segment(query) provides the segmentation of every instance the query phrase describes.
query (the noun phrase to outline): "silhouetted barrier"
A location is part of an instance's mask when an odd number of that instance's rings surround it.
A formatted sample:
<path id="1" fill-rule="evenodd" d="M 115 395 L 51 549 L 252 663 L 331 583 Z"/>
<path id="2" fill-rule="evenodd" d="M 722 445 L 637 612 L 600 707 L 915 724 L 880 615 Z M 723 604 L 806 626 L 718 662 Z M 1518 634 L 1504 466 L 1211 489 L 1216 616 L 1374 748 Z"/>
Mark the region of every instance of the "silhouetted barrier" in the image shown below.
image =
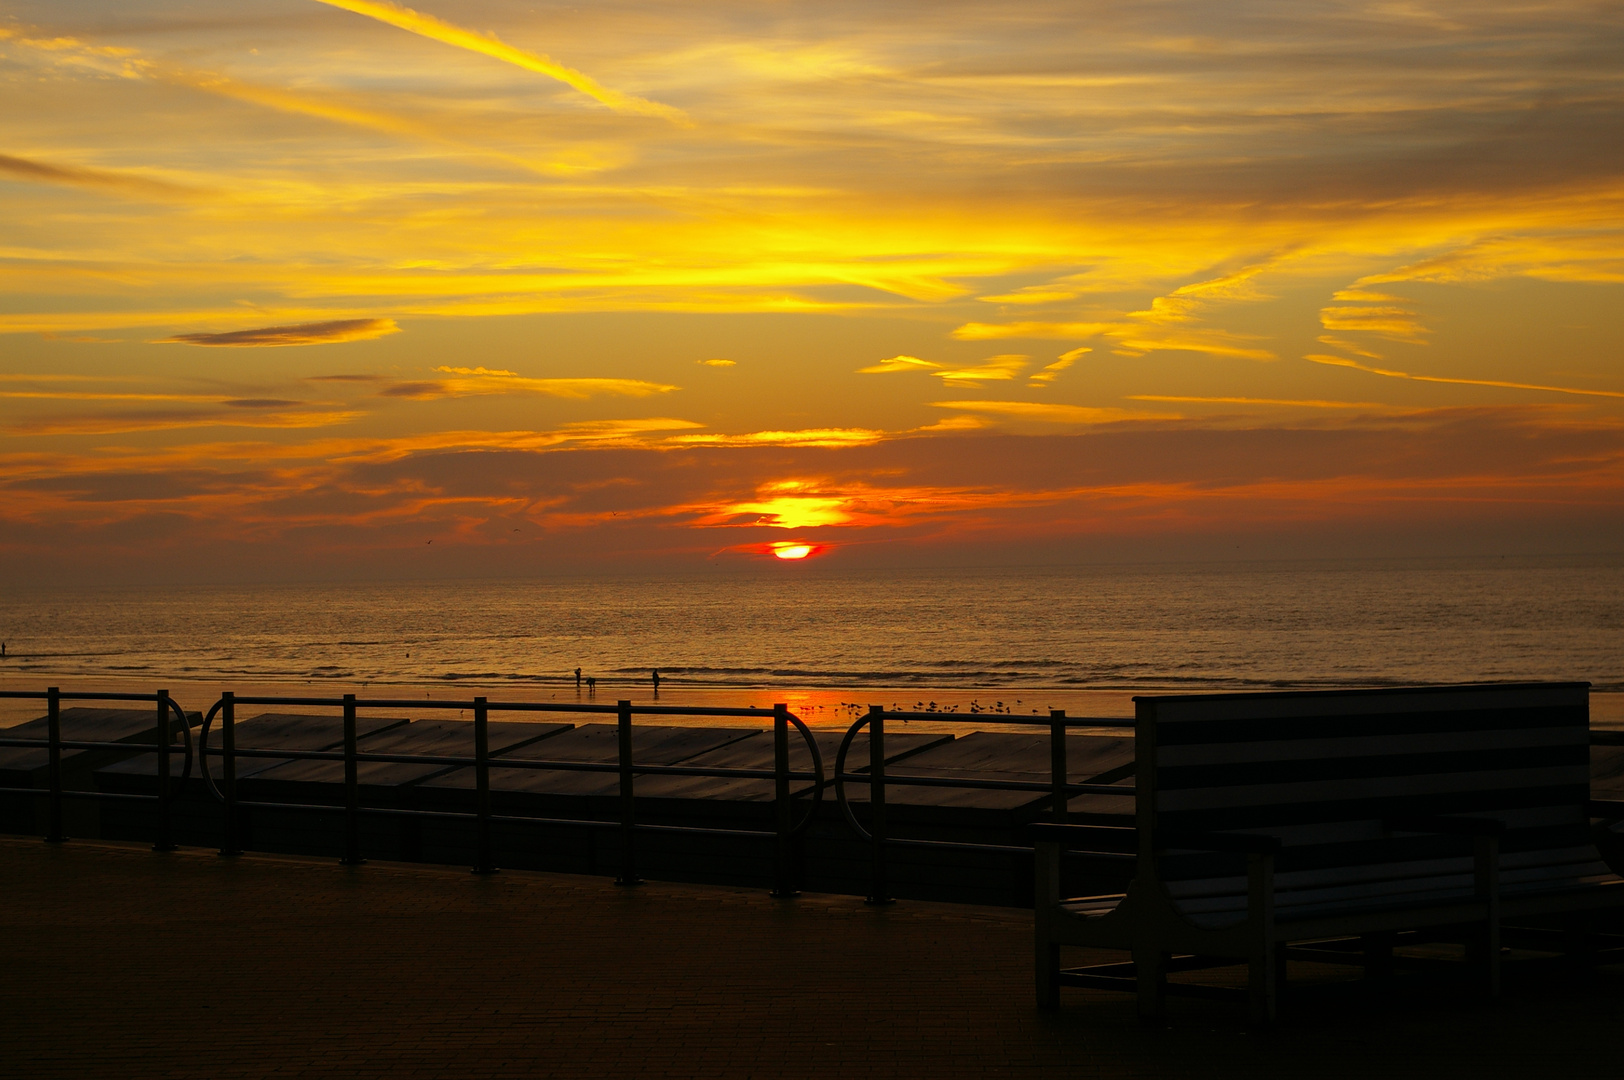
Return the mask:
<path id="1" fill-rule="evenodd" d="M 464 701 L 295 697 L 237 696 L 228 692 L 215 704 L 204 721 L 200 756 L 202 776 L 223 809 L 222 855 L 240 853 L 239 813 L 244 807 L 344 814 L 343 862 L 354 865 L 364 862 L 360 826 L 363 815 L 474 822 L 477 836 L 472 863 L 476 873 L 495 871 L 491 837 L 494 824 L 618 830 L 620 840 L 619 885 L 638 883 L 637 834 L 648 831 L 734 837 L 775 842 L 774 893 L 787 896 L 795 892 L 789 845 L 809 824 L 824 794 L 824 768 L 819 748 L 805 724 L 782 704 L 769 709 L 747 708 L 636 706 L 625 700 L 615 705 L 495 702 L 479 697 Z M 635 785 L 638 774 L 768 779 L 776 784 L 776 822 L 772 831 L 658 824 L 638 820 Z M 774 766 L 771 770 L 664 765 L 633 760 L 633 721 L 635 716 L 756 718 L 773 722 Z M 610 774 L 618 778 L 619 820 L 498 814 L 492 808 L 490 781 L 493 764 L 498 768 Z M 612 762 L 519 757 L 504 751 L 535 745 L 568 728 L 562 725 L 517 741 L 494 754 L 489 743 L 491 713 L 613 715 L 616 721 L 616 759 Z M 473 755 L 375 752 L 358 748 L 358 710 L 397 709 L 472 712 Z M 370 763 L 474 769 L 474 811 L 362 805 L 361 767 Z M 343 746 L 341 751 L 237 747 L 235 710 L 238 705 L 334 708 L 342 711 Z M 343 763 L 343 807 L 326 803 L 243 799 L 237 794 L 237 761 L 263 759 Z M 789 727 L 794 726 L 810 750 L 812 772 L 790 769 Z M 220 782 L 216 784 L 209 768 L 208 735 L 216 716 L 220 717 Z M 812 805 L 796 818 L 790 787 L 795 780 L 812 780 Z"/>
<path id="2" fill-rule="evenodd" d="M 1122 891 L 1133 871 L 1137 757 L 1131 719 L 869 710 L 846 729 L 812 730 L 783 705 L 762 709 L 328 697 L 222 696 L 205 716 L 184 713 L 168 694 L 70 694 L 51 690 L 4 695 L 46 702 L 47 716 L 0 735 L 0 830 L 181 843 L 335 856 L 354 864 L 368 857 L 470 865 L 483 873 L 502 866 L 612 875 L 626 884 L 647 876 L 736 884 L 769 880 L 778 896 L 803 888 L 864 894 L 875 904 L 900 896 L 1019 905 L 1032 900 L 1030 826 L 1037 821 L 1102 827 L 1122 840 L 1108 861 L 1077 853 L 1064 863 L 1069 885 L 1100 895 Z M 1598 777 L 1624 771 L 1624 736 L 1598 731 Z M 1596 841 L 1612 866 L 1624 865 L 1624 834 L 1599 830 Z M 708 718 L 760 720 L 769 727 L 675 727 L 675 723 Z M 62 707 L 73 701 L 152 703 L 152 711 Z M 306 710 L 239 716 L 242 706 Z M 973 725 L 1001 730 L 950 734 L 942 728 Z M 86 805 L 85 814 L 64 824 L 64 806 Z M 96 801 L 116 804 L 93 817 Z M 191 727 L 197 724 L 196 776 Z"/>
<path id="3" fill-rule="evenodd" d="M 44 772 L 46 804 L 45 840 L 59 843 L 64 840 L 64 800 L 127 801 L 155 803 L 157 808 L 154 846 L 160 850 L 173 850 L 170 809 L 173 788 L 170 765 L 174 735 L 182 735 L 184 760 L 180 780 L 189 776 L 193 759 L 190 719 L 163 689 L 151 694 L 121 693 L 64 693 L 54 686 L 44 691 L 0 691 L 0 698 L 45 700 L 48 715 L 18 728 L 6 729 L 0 736 L 0 747 L 17 748 L 25 752 L 0 755 L 0 776 L 8 780 L 34 779 Z M 130 794 L 65 788 L 63 751 L 81 751 L 79 756 L 142 753 L 157 755 L 157 788 L 154 794 Z M 69 710 L 93 714 L 75 720 L 101 721 L 99 733 L 123 735 L 119 739 L 64 739 L 61 704 L 66 701 L 154 702 L 153 722 L 144 732 L 153 739 L 149 747 L 136 740 L 143 732 L 126 724 L 109 731 L 105 720 L 128 719 L 100 710 Z M 37 785 L 0 784 L 0 794 L 36 798 L 41 794 Z M 19 736 L 19 731 L 36 731 L 43 726 L 45 738 Z M 81 772 L 95 766 L 92 756 Z"/>
<path id="4" fill-rule="evenodd" d="M 892 902 L 889 885 L 889 848 L 908 847 L 971 852 L 1001 852 L 1030 855 L 1034 848 L 1026 846 L 898 837 L 889 834 L 886 808 L 890 787 L 938 788 L 1043 794 L 1055 822 L 1067 822 L 1070 803 L 1075 796 L 1092 795 L 1115 799 L 1132 798 L 1136 789 L 1108 782 L 1131 775 L 1131 767 L 1082 783 L 1069 782 L 1066 732 L 1074 728 L 1133 728 L 1132 719 L 1070 717 L 1058 709 L 1045 718 L 1030 718 L 1012 715 L 962 717 L 963 722 L 994 723 L 1048 728 L 1050 748 L 1050 778 L 1048 783 L 949 775 L 890 775 L 886 767 L 885 722 L 889 720 L 938 722 L 962 718 L 937 712 L 910 712 L 886 710 L 876 706 L 849 728 L 837 753 L 834 782 L 838 803 L 851 829 L 871 847 L 871 882 L 867 903 L 884 904 Z M 869 761 L 867 774 L 849 774 L 844 767 L 854 738 L 866 726 L 869 731 Z M 866 829 L 852 809 L 845 788 L 847 782 L 864 783 L 869 790 L 870 822 Z M 1131 824 L 1131 813 L 1092 812 L 1083 815 L 1098 823 Z"/>
<path id="5" fill-rule="evenodd" d="M 903 861 L 913 895 L 1023 904 L 1031 847 L 1003 842 L 1040 813 L 1058 820 L 1126 820 L 1097 808 L 1067 811 L 1077 799 L 1131 799 L 1132 740 L 1079 737 L 1075 728 L 1122 728 L 1132 722 L 1107 718 L 977 715 L 871 710 L 845 731 L 812 731 L 788 709 L 649 706 L 337 697 L 238 696 L 228 692 L 203 717 L 198 743 L 199 779 L 191 782 L 191 733 L 184 723 L 186 766 L 173 778 L 161 747 L 156 770 L 145 758 L 93 764 L 100 791 L 64 791 L 61 783 L 4 789 L 49 805 L 58 818 L 62 800 L 82 797 L 149 803 L 157 810 L 150 821 L 126 809 L 102 831 L 93 823 L 80 835 L 153 836 L 170 847 L 177 795 L 187 843 L 217 837 L 223 855 L 251 846 L 310 853 L 332 852 L 353 865 L 373 850 L 392 858 L 470 862 L 478 872 L 496 868 L 493 832 L 501 830 L 516 865 L 601 872 L 601 859 L 570 849 L 564 833 L 585 831 L 611 840 L 617 881 L 639 880 L 639 834 L 771 845 L 774 894 L 791 895 L 806 869 L 805 839 L 831 786 L 839 809 L 815 842 L 821 887 L 865 892 L 877 904 L 892 900 L 891 869 L 901 849 L 924 853 L 925 863 Z M 748 879 L 749 855 L 712 845 L 668 850 L 664 873 L 710 880 Z M 886 722 L 1037 728 L 1050 771 L 1040 781 L 1030 774 L 1037 743 L 1019 735 L 887 733 Z M 763 768 L 757 730 L 672 727 L 671 721 L 710 717 L 771 721 L 771 765 Z M 52 727 L 39 739 L 26 725 L 0 744 L 39 749 L 77 745 Z M 250 716 L 251 745 L 240 745 L 243 706 L 326 711 Z M 451 712 L 472 713 L 473 721 L 410 719 L 379 713 Z M 1068 782 L 1068 741 L 1087 769 L 1081 782 Z M 302 829 L 295 817 L 339 817 L 340 828 Z M 613 724 L 535 723 L 568 715 L 613 718 Z M 381 833 L 364 823 L 377 819 L 402 821 L 400 833 Z M 158 700 L 159 695 L 59 695 L 110 700 Z M 846 764 L 865 729 L 870 739 L 859 765 Z M 259 836 L 244 842 L 251 811 Z M 833 751 L 838 767 L 829 777 L 824 758 Z M 525 717 L 524 724 L 493 720 L 492 716 Z"/>

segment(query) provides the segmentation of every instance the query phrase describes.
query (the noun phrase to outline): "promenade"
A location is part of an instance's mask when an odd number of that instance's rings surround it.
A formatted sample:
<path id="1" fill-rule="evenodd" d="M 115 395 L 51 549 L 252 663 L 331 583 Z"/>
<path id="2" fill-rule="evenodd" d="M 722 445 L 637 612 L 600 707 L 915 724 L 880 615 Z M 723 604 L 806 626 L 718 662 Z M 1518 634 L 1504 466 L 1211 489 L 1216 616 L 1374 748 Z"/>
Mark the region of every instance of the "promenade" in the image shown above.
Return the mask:
<path id="1" fill-rule="evenodd" d="M 12 1080 L 46 1077 L 849 1077 L 1615 1077 L 1624 1072 L 1624 967 L 1570 982 L 1509 976 L 1506 1000 L 1485 1005 L 1458 988 L 1379 999 L 1289 999 L 1277 1028 L 1248 1032 L 1239 1006 L 1174 998 L 1165 1024 L 1141 1025 L 1128 996 L 1068 990 L 1061 1013 L 1044 1016 L 1033 1008 L 1030 912 L 910 901 L 873 910 L 854 897 L 819 895 L 775 901 L 761 891 L 654 883 L 622 890 L 603 878 L 512 871 L 481 879 L 462 869 L 390 863 L 348 869 L 322 859 L 250 855 L 227 860 L 199 848 L 158 855 L 144 845 L 0 838 L 0 1075 Z"/>

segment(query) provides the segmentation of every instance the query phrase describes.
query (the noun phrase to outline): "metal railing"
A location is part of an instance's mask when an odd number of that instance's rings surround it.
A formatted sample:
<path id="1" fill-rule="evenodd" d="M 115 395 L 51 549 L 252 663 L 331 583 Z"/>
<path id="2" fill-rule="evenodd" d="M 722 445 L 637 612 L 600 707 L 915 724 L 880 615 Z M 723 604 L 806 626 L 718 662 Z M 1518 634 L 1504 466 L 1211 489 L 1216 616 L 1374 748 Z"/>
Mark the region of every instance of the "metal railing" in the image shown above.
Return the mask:
<path id="1" fill-rule="evenodd" d="M 1117 778 L 1107 773 L 1083 783 L 1070 783 L 1065 732 L 1071 728 L 1134 729 L 1135 721 L 1127 718 L 1069 717 L 1064 710 L 1052 710 L 1047 718 L 983 712 L 966 716 L 936 712 L 894 711 L 873 706 L 847 730 L 837 753 L 833 780 L 838 804 L 849 826 L 871 847 L 871 881 L 866 903 L 876 905 L 890 904 L 888 850 L 893 846 L 1032 855 L 1031 845 L 1008 845 L 898 837 L 888 835 L 885 797 L 889 786 L 950 788 L 1041 793 L 1048 795 L 1053 821 L 1068 821 L 1068 803 L 1077 795 L 1092 794 L 1133 798 L 1137 788 L 1103 781 Z M 1050 779 L 1048 783 L 953 776 L 888 775 L 884 748 L 886 720 L 970 723 L 1046 727 L 1050 735 Z M 867 773 L 848 773 L 845 766 L 851 744 L 863 727 L 869 728 L 869 764 Z M 866 830 L 852 809 L 844 787 L 848 782 L 867 783 L 870 795 L 870 822 Z M 1132 813 L 1120 815 L 1131 823 Z M 1117 819 L 1119 815 L 1092 815 Z"/>
<path id="2" fill-rule="evenodd" d="M 793 844 L 810 827 L 830 786 L 845 823 L 870 849 L 869 903 L 890 904 L 889 853 L 901 847 L 1031 855 L 1032 846 L 964 842 L 891 835 L 887 815 L 887 791 L 899 787 L 953 788 L 1034 793 L 1043 797 L 1052 820 L 1133 825 L 1130 814 L 1070 813 L 1067 806 L 1074 797 L 1089 794 L 1133 798 L 1137 788 L 1117 782 L 1131 774 L 1131 765 L 1078 783 L 1070 781 L 1065 734 L 1074 729 L 1134 730 L 1132 718 L 1073 717 L 1058 709 L 1046 717 L 993 713 L 908 712 L 873 707 L 848 727 L 836 753 L 833 776 L 826 776 L 821 752 L 807 725 L 782 703 L 770 709 L 678 706 L 491 702 L 483 697 L 454 701 L 341 697 L 238 696 L 226 691 L 204 718 L 196 752 L 201 778 L 222 809 L 222 856 L 240 853 L 239 809 L 268 808 L 344 814 L 344 863 L 363 863 L 360 824 L 363 814 L 472 821 L 476 824 L 474 871 L 486 874 L 495 870 L 491 830 L 497 824 L 618 830 L 622 841 L 618 884 L 638 884 L 637 834 L 649 832 L 726 836 L 775 842 L 773 895 L 795 895 Z M 194 752 L 188 717 L 165 689 L 152 693 L 66 693 L 55 687 L 42 691 L 0 691 L 0 699 L 32 699 L 47 702 L 47 738 L 20 738 L 0 730 L 0 746 L 46 749 L 47 788 L 0 786 L 0 793 L 45 798 L 48 809 L 46 841 L 63 842 L 63 802 L 68 799 L 156 803 L 155 850 L 173 850 L 171 809 L 175 785 L 190 778 Z M 887 721 L 1034 727 L 1047 728 L 1051 740 L 1049 782 L 894 773 L 885 748 Z M 773 769 L 751 769 L 637 763 L 632 752 L 633 719 L 638 717 L 753 718 L 773 721 Z M 639 821 L 636 794 L 638 774 L 775 781 L 773 829 L 718 828 Z M 619 817 L 613 820 L 495 813 L 491 801 L 490 768 L 615 773 L 619 781 Z M 492 712 L 614 715 L 618 748 L 614 762 L 534 759 L 489 752 L 489 717 Z M 358 709 L 472 710 L 472 756 L 374 753 L 360 750 L 357 726 Z M 473 812 L 362 805 L 358 766 L 371 762 L 471 767 L 475 777 Z M 316 707 L 341 711 L 344 748 L 332 751 L 237 747 L 235 710 L 238 705 Z M 239 758 L 343 762 L 344 804 L 242 800 L 237 795 L 236 763 Z M 69 749 L 157 755 L 156 794 L 70 790 L 64 788 L 62 754 Z M 155 704 L 153 743 L 64 739 L 60 728 L 63 701 L 148 702 Z M 814 766 L 811 771 L 790 769 L 789 729 L 792 725 L 806 742 Z M 848 772 L 847 761 L 855 738 L 869 729 L 867 772 Z M 867 785 L 870 807 L 866 827 L 853 808 L 846 787 L 851 784 Z M 1624 731 L 1592 731 L 1592 745 L 1624 745 Z M 170 766 L 177 726 L 182 737 L 183 766 L 177 778 Z M 210 729 L 220 719 L 221 748 L 209 749 Z M 797 816 L 793 803 L 809 794 L 812 804 Z M 211 755 L 222 764 L 218 784 L 208 765 Z M 796 781 L 811 781 L 810 789 L 791 791 Z M 546 749 L 546 737 L 531 744 Z"/>
<path id="3" fill-rule="evenodd" d="M 47 789 L 0 786 L 0 793 L 45 796 L 47 803 L 46 842 L 64 842 L 63 799 L 148 802 L 157 803 L 157 822 L 153 848 L 162 851 L 173 851 L 171 806 L 173 796 L 170 760 L 175 729 L 170 716 L 178 717 L 184 748 L 184 763 L 179 781 L 184 782 L 190 775 L 193 757 L 193 747 L 188 717 L 164 689 L 151 694 L 127 693 L 64 693 L 54 686 L 44 691 L 0 691 L 0 699 L 33 699 L 47 702 L 47 737 L 43 739 L 0 737 L 0 746 L 43 748 L 47 750 Z M 157 792 L 153 795 L 63 789 L 62 750 L 107 750 L 128 753 L 153 753 L 157 755 Z M 65 701 L 127 701 L 155 703 L 154 744 L 63 739 L 61 729 L 61 703 Z"/>
<path id="4" fill-rule="evenodd" d="M 619 830 L 621 840 L 620 885 L 639 884 L 636 836 L 643 831 L 775 840 L 773 896 L 795 895 L 792 843 L 813 821 L 827 785 L 821 753 L 806 724 L 781 703 L 769 709 L 712 707 L 636 706 L 625 700 L 613 705 L 510 702 L 391 699 L 241 696 L 226 691 L 205 717 L 199 743 L 200 771 L 211 793 L 221 803 L 225 820 L 221 855 L 239 854 L 238 810 L 253 807 L 344 813 L 344 864 L 362 864 L 360 821 L 363 814 L 473 821 L 477 827 L 475 873 L 495 872 L 491 832 L 493 824 L 540 825 Z M 770 770 L 636 763 L 631 748 L 634 716 L 728 717 L 773 720 L 774 768 Z M 634 781 L 639 774 L 775 780 L 775 828 L 764 830 L 658 824 L 638 821 Z M 615 773 L 619 777 L 620 820 L 497 814 L 492 808 L 488 773 L 492 767 L 536 770 Z M 490 712 L 613 714 L 617 722 L 617 759 L 614 763 L 524 758 L 489 752 L 488 723 Z M 360 801 L 359 764 L 375 762 L 471 767 L 475 770 L 475 811 L 469 812 L 365 806 Z M 370 753 L 358 748 L 357 713 L 362 708 L 472 711 L 473 756 Z M 236 791 L 236 760 L 241 757 L 344 762 L 344 805 L 240 800 Z M 238 705 L 341 708 L 344 744 L 342 752 L 238 747 L 235 743 L 235 710 Z M 813 772 L 789 768 L 789 726 L 798 729 L 812 756 Z M 221 721 L 221 784 L 217 786 L 209 769 L 209 730 L 217 715 Z M 796 821 L 793 806 L 793 781 L 812 780 L 812 804 Z"/>

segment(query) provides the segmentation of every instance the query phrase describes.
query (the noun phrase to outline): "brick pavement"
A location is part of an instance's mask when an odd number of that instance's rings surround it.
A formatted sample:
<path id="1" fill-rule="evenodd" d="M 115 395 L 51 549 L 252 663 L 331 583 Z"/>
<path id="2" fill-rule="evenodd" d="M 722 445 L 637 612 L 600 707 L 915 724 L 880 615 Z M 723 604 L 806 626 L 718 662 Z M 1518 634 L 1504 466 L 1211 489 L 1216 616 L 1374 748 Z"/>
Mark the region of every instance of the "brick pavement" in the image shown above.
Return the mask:
<path id="1" fill-rule="evenodd" d="M 46 1077 L 958 1077 L 1368 1077 L 1378 1075 L 1615 1077 L 1623 1073 L 1624 971 L 1613 967 L 1576 983 L 1513 979 L 1506 1002 L 1486 1006 L 1453 989 L 1362 1003 L 1297 1002 L 1275 1030 L 1248 1032 L 1239 1006 L 1175 999 L 1166 1024 L 1140 1025 L 1126 996 L 1071 990 L 1059 1015 L 1041 1015 L 1031 1005 L 1029 912 L 912 902 L 871 910 L 855 898 L 819 895 L 778 902 L 757 891 L 654 883 L 626 891 L 603 879 L 514 871 L 483 879 L 455 869 L 375 864 L 351 870 L 317 859 L 250 856 L 228 861 L 198 850 L 156 855 L 140 846 L 0 838 L 0 1075 L 12 1080 Z"/>

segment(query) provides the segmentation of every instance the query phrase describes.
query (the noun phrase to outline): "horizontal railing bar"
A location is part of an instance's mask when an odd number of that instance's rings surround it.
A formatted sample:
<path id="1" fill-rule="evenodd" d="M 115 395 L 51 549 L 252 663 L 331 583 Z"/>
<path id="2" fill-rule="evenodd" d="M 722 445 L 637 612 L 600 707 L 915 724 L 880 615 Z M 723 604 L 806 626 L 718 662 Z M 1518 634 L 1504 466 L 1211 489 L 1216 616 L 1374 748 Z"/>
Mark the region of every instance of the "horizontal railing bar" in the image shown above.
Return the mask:
<path id="1" fill-rule="evenodd" d="M 1034 855 L 1034 848 L 1030 846 L 987 844 L 907 838 L 886 837 L 883 842 L 888 846 L 931 848 L 954 850 L 1000 852 L 1011 854 Z M 1094 860 L 1116 862 L 1133 862 L 1137 860 L 1136 854 L 1101 852 L 1077 852 Z"/>
<path id="2" fill-rule="evenodd" d="M 137 742 L 110 742 L 71 740 L 59 740 L 55 745 L 62 749 L 115 749 L 141 753 L 159 753 L 162 749 L 162 744 Z M 53 744 L 47 739 L 34 739 L 0 738 L 0 746 L 48 749 Z M 169 748 L 172 754 L 183 754 L 182 744 L 170 743 Z"/>
<path id="3" fill-rule="evenodd" d="M 773 709 L 752 707 L 667 706 L 633 705 L 632 713 L 647 715 L 732 716 L 771 719 L 774 715 Z M 487 711 L 583 713 L 618 715 L 618 705 L 608 704 L 542 702 L 509 702 L 491 701 L 486 703 Z M 355 698 L 353 703 L 356 708 L 422 709 L 471 711 L 476 705 L 472 700 L 450 699 Z M 326 707 L 340 709 L 346 704 L 344 698 L 237 696 L 234 700 L 237 705 L 293 705 Z"/>
<path id="4" fill-rule="evenodd" d="M 886 786 L 904 786 L 961 788 L 1052 793 L 1055 789 L 1053 784 L 1030 781 L 981 780 L 967 777 L 927 777 L 887 772 L 884 778 Z M 1065 785 L 1069 794 L 1098 794 L 1131 797 L 1135 795 L 1135 788 L 1110 785 L 1081 783 Z M 860 787 L 869 783 L 872 778 L 867 774 L 842 773 L 837 779 Z"/>
<path id="5" fill-rule="evenodd" d="M 103 799 L 115 801 L 144 801 L 155 802 L 159 800 L 159 796 L 151 795 L 63 789 L 60 793 L 61 798 L 95 799 Z M 53 794 L 49 788 L 0 787 L 0 794 L 32 795 L 47 798 Z"/>
<path id="6" fill-rule="evenodd" d="M 491 768 L 515 768 L 551 771 L 619 772 L 619 763 L 559 761 L 543 759 L 509 758 L 493 754 L 488 760 Z M 712 768 L 689 766 L 650 764 L 634 765 L 634 770 L 640 773 L 659 773 L 723 778 L 774 779 L 778 774 L 771 770 Z M 354 759 L 359 763 L 429 764 L 474 767 L 478 764 L 477 758 L 448 755 L 388 754 L 361 752 Z M 233 757 L 344 762 L 346 755 L 340 751 L 279 750 L 268 749 L 233 749 Z M 794 780 L 817 780 L 816 772 L 792 771 L 787 775 Z M 218 760 L 226 757 L 222 750 L 210 747 L 204 755 Z M 242 779 L 255 780 L 263 777 L 247 777 Z"/>
<path id="7" fill-rule="evenodd" d="M 68 692 L 64 691 L 57 694 L 58 700 L 113 700 L 157 702 L 159 696 L 155 693 L 92 692 Z M 28 699 L 49 700 L 50 691 L 0 691 L 0 698 L 11 699 Z M 169 700 L 174 700 L 173 695 L 168 695 Z"/>
<path id="8" fill-rule="evenodd" d="M 1069 727 L 1112 727 L 1131 728 L 1136 725 L 1136 719 L 1119 717 L 1031 716 L 985 712 L 975 713 L 911 712 L 883 711 L 864 715 L 869 717 L 878 716 L 886 720 L 896 719 L 908 722 L 916 720 L 935 722 L 974 722 L 1049 727 L 1056 723 Z"/>
<path id="9" fill-rule="evenodd" d="M 623 827 L 621 822 L 596 819 L 551 818 L 516 815 L 491 815 L 488 820 L 501 823 L 618 829 Z M 701 835 L 722 835 L 761 839 L 776 838 L 776 832 L 756 830 L 722 829 L 694 826 L 681 826 L 638 823 L 636 829 L 649 832 L 668 832 Z M 395 817 L 478 821 L 478 813 L 362 806 L 357 809 L 364 814 Z M 236 806 L 266 809 L 283 809 L 301 811 L 345 812 L 345 806 L 334 804 L 289 803 L 239 800 Z M 123 796 L 127 798 L 153 798 L 141 796 Z"/>

